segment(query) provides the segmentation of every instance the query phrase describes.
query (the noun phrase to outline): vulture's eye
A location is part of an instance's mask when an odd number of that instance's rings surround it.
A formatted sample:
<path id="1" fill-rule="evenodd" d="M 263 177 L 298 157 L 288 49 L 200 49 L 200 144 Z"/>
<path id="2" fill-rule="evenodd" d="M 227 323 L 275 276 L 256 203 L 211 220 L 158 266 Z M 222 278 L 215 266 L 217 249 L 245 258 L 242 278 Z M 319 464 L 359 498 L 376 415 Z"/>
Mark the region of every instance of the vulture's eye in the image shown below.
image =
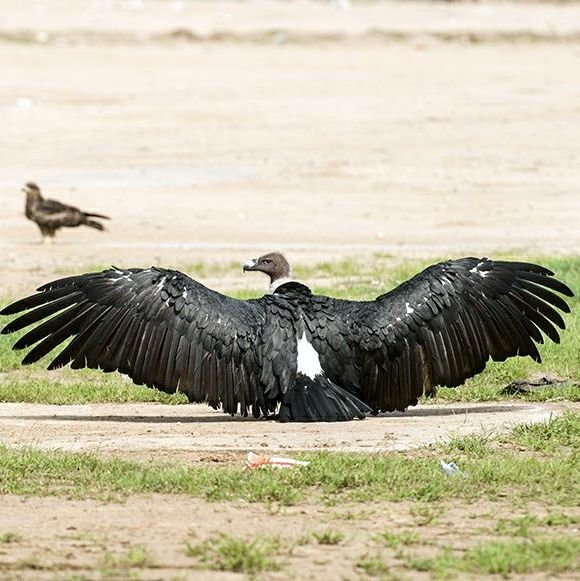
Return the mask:
<path id="1" fill-rule="evenodd" d="M 269 259 L 264 259 L 262 262 L 265 264 L 270 264 L 272 261 Z"/>

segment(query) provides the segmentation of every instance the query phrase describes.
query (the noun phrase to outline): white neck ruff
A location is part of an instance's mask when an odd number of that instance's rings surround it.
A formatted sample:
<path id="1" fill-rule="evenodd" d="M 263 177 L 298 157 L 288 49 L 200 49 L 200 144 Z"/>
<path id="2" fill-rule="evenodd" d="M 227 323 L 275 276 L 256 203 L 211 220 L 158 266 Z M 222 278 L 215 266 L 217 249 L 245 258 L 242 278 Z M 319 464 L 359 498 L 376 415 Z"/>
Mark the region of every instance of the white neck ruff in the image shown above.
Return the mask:
<path id="1" fill-rule="evenodd" d="M 278 279 L 271 284 L 269 288 L 269 293 L 272 294 L 281 286 L 284 284 L 291 282 L 297 282 L 296 280 L 290 277 L 286 277 Z"/>

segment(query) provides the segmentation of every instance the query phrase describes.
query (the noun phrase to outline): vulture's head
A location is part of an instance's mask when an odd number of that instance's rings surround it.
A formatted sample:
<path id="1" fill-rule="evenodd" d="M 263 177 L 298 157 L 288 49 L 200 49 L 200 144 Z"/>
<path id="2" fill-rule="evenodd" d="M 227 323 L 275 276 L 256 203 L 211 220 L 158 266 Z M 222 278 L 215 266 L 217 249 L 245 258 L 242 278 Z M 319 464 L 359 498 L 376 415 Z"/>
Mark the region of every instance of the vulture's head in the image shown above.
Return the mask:
<path id="1" fill-rule="evenodd" d="M 250 259 L 243 264 L 243 271 L 258 271 L 267 274 L 270 278 L 271 285 L 278 281 L 290 279 L 290 266 L 287 260 L 282 254 L 274 252 L 266 254 L 255 259 Z"/>
<path id="2" fill-rule="evenodd" d="M 40 187 L 39 189 L 38 185 L 32 182 L 28 182 L 23 186 L 21 191 L 25 193 L 28 198 L 32 197 L 33 198 L 40 198 L 41 196 Z"/>

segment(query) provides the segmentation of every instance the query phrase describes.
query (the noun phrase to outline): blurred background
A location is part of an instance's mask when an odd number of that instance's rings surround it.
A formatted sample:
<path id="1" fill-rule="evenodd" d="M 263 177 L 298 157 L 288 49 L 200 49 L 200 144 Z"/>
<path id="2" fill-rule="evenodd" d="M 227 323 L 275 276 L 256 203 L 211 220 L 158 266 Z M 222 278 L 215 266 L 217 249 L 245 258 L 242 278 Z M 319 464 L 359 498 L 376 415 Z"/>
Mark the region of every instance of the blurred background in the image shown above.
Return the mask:
<path id="1" fill-rule="evenodd" d="M 4 295 L 41 282 L 54 273 L 109 264 L 129 266 L 241 260 L 274 249 L 284 250 L 296 263 L 345 258 L 369 261 L 378 253 L 399 256 L 454 256 L 467 253 L 577 253 L 580 248 L 580 3 L 255 0 L 251 1 L 165 0 L 0 0 L 0 241 Z M 78 228 L 60 232 L 53 247 L 42 247 L 37 227 L 23 217 L 24 196 L 19 190 L 25 181 L 36 181 L 47 196 L 113 217 L 107 233 Z"/>

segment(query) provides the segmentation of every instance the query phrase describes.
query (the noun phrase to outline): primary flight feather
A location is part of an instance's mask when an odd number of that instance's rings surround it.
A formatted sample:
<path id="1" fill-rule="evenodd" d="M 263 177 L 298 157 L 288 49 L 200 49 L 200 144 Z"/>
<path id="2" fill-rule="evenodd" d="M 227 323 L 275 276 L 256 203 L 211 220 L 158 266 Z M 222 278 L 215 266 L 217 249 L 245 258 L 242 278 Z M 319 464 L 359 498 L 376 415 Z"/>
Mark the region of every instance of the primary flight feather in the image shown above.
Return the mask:
<path id="1" fill-rule="evenodd" d="M 535 264 L 474 258 L 451 260 L 431 266 L 396 288 L 370 301 L 350 301 L 317 295 L 290 277 L 290 266 L 281 254 L 271 253 L 244 263 L 244 271 L 262 271 L 271 278 L 270 293 L 258 299 L 238 300 L 215 292 L 180 272 L 159 268 L 113 269 L 56 280 L 39 288 L 37 293 L 3 308 L 4 316 L 27 311 L 7 325 L 2 332 L 9 333 L 35 325 L 13 345 L 15 349 L 32 347 L 23 360 L 24 365 L 38 360 L 69 339 L 73 339 L 50 363 L 49 370 L 70 364 L 72 368 L 90 367 L 127 374 L 136 382 L 171 393 L 182 391 L 191 402 L 205 402 L 230 414 L 267 416 L 276 412 L 282 421 L 337 421 L 364 417 L 369 412 L 404 410 L 440 386 L 456 387 L 483 369 L 490 358 L 498 362 L 517 354 L 541 361 L 536 343 L 543 343 L 543 334 L 559 343 L 558 328 L 565 328 L 560 312 L 569 312 L 569 306 L 560 295 L 571 297 L 574 293 L 548 269 Z"/>

